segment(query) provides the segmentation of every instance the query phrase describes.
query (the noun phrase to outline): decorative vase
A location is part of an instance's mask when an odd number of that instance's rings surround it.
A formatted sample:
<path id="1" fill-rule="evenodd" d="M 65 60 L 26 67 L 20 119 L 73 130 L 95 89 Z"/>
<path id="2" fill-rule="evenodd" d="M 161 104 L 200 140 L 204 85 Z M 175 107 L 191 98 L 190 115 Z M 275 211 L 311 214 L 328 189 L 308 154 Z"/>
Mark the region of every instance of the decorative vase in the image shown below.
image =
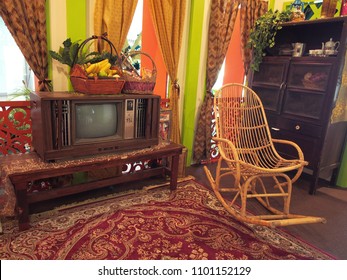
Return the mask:
<path id="1" fill-rule="evenodd" d="M 303 12 L 304 8 L 304 3 L 300 0 L 296 0 L 291 4 L 290 8 L 292 12 L 291 19 L 293 21 L 300 21 L 305 20 L 305 13 Z"/>
<path id="2" fill-rule="evenodd" d="M 321 12 L 321 18 L 326 18 L 333 17 L 336 11 L 337 0 L 323 0 Z"/>

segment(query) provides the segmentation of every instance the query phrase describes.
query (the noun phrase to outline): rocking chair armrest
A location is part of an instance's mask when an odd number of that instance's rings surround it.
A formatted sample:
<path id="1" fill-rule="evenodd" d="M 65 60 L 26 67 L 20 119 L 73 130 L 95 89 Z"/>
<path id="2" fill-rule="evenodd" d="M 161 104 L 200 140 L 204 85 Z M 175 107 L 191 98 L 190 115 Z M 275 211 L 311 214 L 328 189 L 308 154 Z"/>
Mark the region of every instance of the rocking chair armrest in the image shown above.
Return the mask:
<path id="1" fill-rule="evenodd" d="M 212 136 L 212 140 L 215 141 L 219 146 L 218 142 L 222 142 L 226 144 L 230 147 L 231 150 L 233 155 L 233 159 L 232 159 L 226 155 L 224 151 L 220 147 L 220 151 L 219 151 L 222 157 L 226 160 L 230 161 L 234 161 L 239 159 L 238 156 L 236 148 L 234 144 L 229 140 L 225 138 L 213 137 Z"/>
<path id="2" fill-rule="evenodd" d="M 304 155 L 299 145 L 298 145 L 294 142 L 288 140 L 280 139 L 273 139 L 271 140 L 275 143 L 285 144 L 293 146 L 297 151 L 299 159 L 303 161 L 304 161 Z"/>

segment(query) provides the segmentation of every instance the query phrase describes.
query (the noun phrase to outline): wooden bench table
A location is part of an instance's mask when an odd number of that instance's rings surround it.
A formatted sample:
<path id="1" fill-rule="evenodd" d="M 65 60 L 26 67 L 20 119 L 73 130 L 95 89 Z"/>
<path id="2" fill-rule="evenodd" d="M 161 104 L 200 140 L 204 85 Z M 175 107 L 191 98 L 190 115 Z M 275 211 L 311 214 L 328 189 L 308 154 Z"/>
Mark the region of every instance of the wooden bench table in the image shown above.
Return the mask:
<path id="1" fill-rule="evenodd" d="M 28 154 L 12 155 L 0 158 L 1 168 L 1 176 L 2 182 L 13 185 L 14 190 L 17 201 L 16 208 L 20 230 L 28 229 L 30 227 L 29 214 L 29 204 L 37 202 L 65 196 L 112 185 L 122 183 L 133 181 L 160 175 L 166 175 L 170 176 L 170 189 L 173 190 L 177 187 L 179 156 L 182 152 L 183 146 L 173 143 L 161 143 L 158 145 L 150 148 L 124 153 L 95 156 L 51 163 L 47 163 L 42 161 L 34 151 Z M 29 193 L 27 190 L 28 183 L 33 181 L 76 173 L 108 168 L 121 168 L 124 164 L 128 164 L 148 160 L 161 159 L 167 158 L 169 164 L 155 166 L 150 168 L 131 173 L 119 174 L 115 176 L 101 179 L 89 182 L 89 181 L 73 185 L 62 187 L 58 187 L 47 190 Z"/>

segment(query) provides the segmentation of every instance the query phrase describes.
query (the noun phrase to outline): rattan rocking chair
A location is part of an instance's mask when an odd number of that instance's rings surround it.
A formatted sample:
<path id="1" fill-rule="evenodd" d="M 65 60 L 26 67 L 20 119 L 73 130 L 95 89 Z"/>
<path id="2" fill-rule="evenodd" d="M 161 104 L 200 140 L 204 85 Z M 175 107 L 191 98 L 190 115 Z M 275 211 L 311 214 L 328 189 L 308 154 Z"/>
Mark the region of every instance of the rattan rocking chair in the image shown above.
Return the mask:
<path id="1" fill-rule="evenodd" d="M 253 90 L 241 84 L 227 84 L 217 91 L 214 98 L 214 107 L 217 136 L 213 138 L 219 147 L 220 156 L 216 169 L 216 175 L 215 180 L 206 165 L 204 169 L 216 196 L 226 209 L 230 213 L 238 220 L 249 223 L 272 227 L 300 224 L 325 222 L 325 218 L 290 214 L 290 205 L 292 190 L 292 183 L 298 179 L 307 163 L 299 146 L 291 141 L 272 139 L 261 100 Z M 280 156 L 274 145 L 275 142 L 290 145 L 296 149 L 298 154 L 297 159 L 286 159 Z M 247 204 L 252 199 L 259 202 L 267 210 L 259 215 L 248 213 Z"/>

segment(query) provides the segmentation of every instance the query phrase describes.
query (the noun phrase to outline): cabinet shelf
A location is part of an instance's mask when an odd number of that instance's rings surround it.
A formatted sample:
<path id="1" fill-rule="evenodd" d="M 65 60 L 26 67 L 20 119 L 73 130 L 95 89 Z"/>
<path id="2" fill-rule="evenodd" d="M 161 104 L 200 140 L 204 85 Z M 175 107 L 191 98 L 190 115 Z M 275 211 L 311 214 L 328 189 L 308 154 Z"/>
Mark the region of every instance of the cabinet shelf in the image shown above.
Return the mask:
<path id="1" fill-rule="evenodd" d="M 304 56 L 308 56 L 309 50 L 316 49 L 322 49 L 322 43 L 330 40 L 331 37 L 333 41 L 339 41 L 342 43 L 341 39 L 345 37 L 346 29 L 346 17 L 338 17 L 334 18 L 303 21 L 297 22 L 288 22 L 282 24 L 282 28 L 277 33 L 275 40 L 275 46 L 267 51 L 272 55 L 278 55 L 281 46 L 286 45 L 290 45 L 294 43 L 298 42 L 306 44 Z"/>

